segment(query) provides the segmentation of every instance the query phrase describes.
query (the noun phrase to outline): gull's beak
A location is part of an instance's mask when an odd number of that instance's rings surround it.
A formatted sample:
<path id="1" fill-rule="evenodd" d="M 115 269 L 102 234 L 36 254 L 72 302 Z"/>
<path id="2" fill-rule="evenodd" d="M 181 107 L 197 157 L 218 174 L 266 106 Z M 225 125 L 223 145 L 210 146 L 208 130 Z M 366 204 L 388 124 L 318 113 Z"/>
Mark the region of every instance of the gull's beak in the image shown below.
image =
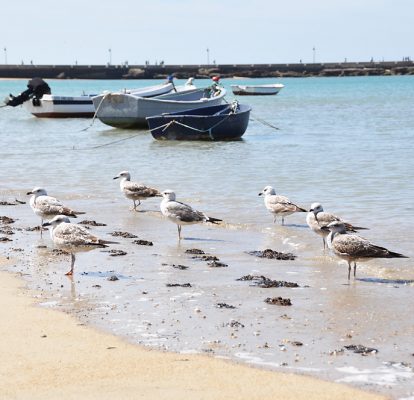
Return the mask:
<path id="1" fill-rule="evenodd" d="M 330 231 L 329 227 L 328 226 L 324 226 L 320 228 L 321 230 L 326 231 Z"/>
<path id="2" fill-rule="evenodd" d="M 309 212 L 313 212 L 314 210 L 315 209 L 310 209 Z"/>
<path id="3" fill-rule="evenodd" d="M 27 195 L 32 195 L 33 193 L 34 192 L 30 191 L 25 194 Z"/>
<path id="4" fill-rule="evenodd" d="M 260 196 L 264 195 L 263 194 L 263 192 L 261 192 L 257 195 Z"/>
<path id="5" fill-rule="evenodd" d="M 119 178 L 119 175 L 113 178 L 114 180 Z"/>
<path id="6" fill-rule="evenodd" d="M 50 222 L 46 222 L 42 224 L 42 227 L 51 226 L 51 223 Z"/>

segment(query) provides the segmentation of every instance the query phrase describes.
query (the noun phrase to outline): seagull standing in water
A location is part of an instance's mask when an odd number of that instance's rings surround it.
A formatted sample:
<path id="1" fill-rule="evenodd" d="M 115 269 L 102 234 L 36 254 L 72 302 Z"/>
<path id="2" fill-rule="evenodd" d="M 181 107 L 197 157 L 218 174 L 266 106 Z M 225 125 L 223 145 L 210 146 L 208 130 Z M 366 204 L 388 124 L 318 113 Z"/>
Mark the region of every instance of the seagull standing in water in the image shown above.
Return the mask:
<path id="1" fill-rule="evenodd" d="M 270 186 L 266 186 L 263 191 L 258 194 L 260 196 L 264 195 L 264 202 L 265 206 L 274 216 L 274 222 L 276 222 L 277 215 L 282 217 L 282 225 L 284 225 L 284 217 L 292 214 L 296 212 L 306 212 L 306 210 L 294 204 L 286 197 L 281 195 L 277 195 L 274 188 Z"/>
<path id="2" fill-rule="evenodd" d="M 328 245 L 338 257 L 342 258 L 348 262 L 348 280 L 350 280 L 351 268 L 351 263 L 354 262 L 354 278 L 356 274 L 356 261 L 367 261 L 376 258 L 409 258 L 401 254 L 389 250 L 383 247 L 378 246 L 359 236 L 354 234 L 348 234 L 346 231 L 346 225 L 340 221 L 335 221 L 322 228 L 325 230 L 329 230 L 330 232 L 327 238 Z"/>
<path id="3" fill-rule="evenodd" d="M 336 221 L 343 222 L 345 226 L 347 231 L 354 232 L 358 230 L 364 230 L 369 228 L 362 228 L 364 227 L 355 226 L 342 220 L 338 217 L 333 214 L 324 211 L 322 205 L 319 203 L 312 203 L 311 207 L 307 215 L 306 221 L 311 230 L 322 237 L 324 250 L 326 247 L 326 238 L 329 234 L 329 230 L 323 229 L 325 227 L 329 224 Z"/>
<path id="4" fill-rule="evenodd" d="M 204 222 L 217 223 L 223 221 L 216 218 L 208 217 L 205 213 L 198 211 L 194 209 L 190 206 L 186 204 L 176 201 L 176 196 L 174 192 L 170 190 L 166 190 L 162 192 L 163 199 L 161 202 L 160 207 L 162 214 L 177 225 L 178 231 L 178 236 L 181 240 L 181 229 L 182 225 L 187 225 L 199 223 Z"/>
<path id="5" fill-rule="evenodd" d="M 36 187 L 31 191 L 26 193 L 28 195 L 32 195 L 29 202 L 30 206 L 35 214 L 41 218 L 41 222 L 40 231 L 42 237 L 42 230 L 43 220 L 48 220 L 58 215 L 63 215 L 72 217 L 76 218 L 80 214 L 85 214 L 85 212 L 75 211 L 70 208 L 65 206 L 58 200 L 54 197 L 48 196 L 46 191 L 44 188 Z"/>
<path id="6" fill-rule="evenodd" d="M 108 247 L 107 244 L 117 244 L 117 242 L 103 240 L 93 235 L 85 228 L 79 225 L 71 223 L 68 217 L 63 215 L 58 215 L 48 222 L 44 223 L 43 226 L 51 226 L 50 235 L 55 246 L 71 254 L 71 269 L 64 275 L 73 275 L 75 260 L 75 253 L 89 251 L 94 249 Z"/>
<path id="7" fill-rule="evenodd" d="M 139 183 L 135 182 L 131 182 L 131 177 L 129 171 L 122 171 L 116 176 L 112 179 L 120 179 L 120 188 L 125 197 L 129 199 L 133 200 L 133 210 L 136 211 L 141 201 L 153 197 L 161 197 L 161 193 L 157 189 L 149 187 Z M 138 204 L 135 202 L 138 201 Z"/>

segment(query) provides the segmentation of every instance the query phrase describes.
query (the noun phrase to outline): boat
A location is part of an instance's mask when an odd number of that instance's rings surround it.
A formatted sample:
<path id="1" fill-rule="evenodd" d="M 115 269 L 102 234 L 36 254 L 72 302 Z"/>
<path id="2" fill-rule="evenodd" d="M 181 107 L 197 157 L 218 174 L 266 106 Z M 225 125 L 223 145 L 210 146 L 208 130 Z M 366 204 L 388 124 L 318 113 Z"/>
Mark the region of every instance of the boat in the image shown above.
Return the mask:
<path id="1" fill-rule="evenodd" d="M 236 95 L 275 95 L 279 93 L 279 91 L 285 86 L 282 84 L 265 84 L 263 85 L 231 85 L 232 92 Z"/>
<path id="2" fill-rule="evenodd" d="M 246 131 L 249 121 L 251 107 L 234 101 L 233 103 L 212 106 L 159 115 L 146 118 L 151 134 L 155 139 L 166 140 L 233 140 L 240 139 Z"/>
<path id="3" fill-rule="evenodd" d="M 40 78 L 34 78 L 28 81 L 28 89 L 17 96 L 11 95 L 5 105 L 14 106 L 21 105 L 33 115 L 42 118 L 92 118 L 95 114 L 95 109 L 92 98 L 98 96 L 95 94 L 85 94 L 78 96 L 62 96 L 51 94 L 50 88 L 44 80 Z M 171 76 L 165 83 L 134 89 L 126 89 L 117 93 L 132 94 L 144 97 L 152 97 L 168 93 L 174 90 L 174 85 Z"/>
<path id="4" fill-rule="evenodd" d="M 135 95 L 134 93 L 109 93 L 103 96 L 97 96 L 92 98 L 96 111 L 96 117 L 102 122 L 110 126 L 118 128 L 143 128 L 147 127 L 147 123 L 146 118 L 152 116 L 170 112 L 175 112 L 221 104 L 226 93 L 225 89 L 215 84 L 206 88 L 195 88 L 191 85 L 188 87 L 181 88 L 176 91 L 163 95 L 149 98 Z"/>

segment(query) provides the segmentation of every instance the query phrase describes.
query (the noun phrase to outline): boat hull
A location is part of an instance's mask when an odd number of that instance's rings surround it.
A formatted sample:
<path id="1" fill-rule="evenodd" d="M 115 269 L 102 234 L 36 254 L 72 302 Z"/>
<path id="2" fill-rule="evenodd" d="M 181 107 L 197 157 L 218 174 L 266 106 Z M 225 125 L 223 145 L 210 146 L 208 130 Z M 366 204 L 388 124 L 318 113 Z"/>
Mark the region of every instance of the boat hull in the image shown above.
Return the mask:
<path id="1" fill-rule="evenodd" d="M 251 95 L 249 96 L 258 95 L 277 95 L 284 86 L 285 85 L 279 84 L 272 84 L 270 85 L 231 85 L 232 92 L 236 95 Z"/>
<path id="2" fill-rule="evenodd" d="M 94 116 L 95 111 L 91 96 L 65 96 L 45 95 L 40 99 L 33 99 L 26 101 L 23 105 L 30 113 L 37 117 L 42 118 L 90 118 Z"/>
<path id="3" fill-rule="evenodd" d="M 236 112 L 232 112 L 231 105 L 224 105 L 214 106 L 193 110 L 188 110 L 182 113 L 175 113 L 155 116 L 147 118 L 150 131 L 154 138 L 160 140 L 207 140 L 211 141 L 224 140 L 236 140 L 241 138 L 245 132 L 248 126 L 251 108 L 246 105 L 238 105 Z"/>
<path id="4" fill-rule="evenodd" d="M 143 97 L 139 97 L 132 94 L 108 93 L 104 99 L 93 98 L 93 100 L 96 110 L 96 116 L 104 123 L 110 126 L 118 128 L 148 128 L 146 117 L 158 115 L 165 113 L 178 112 L 186 110 L 206 107 L 221 104 L 225 93 L 224 88 L 217 96 L 211 97 L 204 97 L 206 92 L 202 89 L 194 89 L 151 98 Z"/>

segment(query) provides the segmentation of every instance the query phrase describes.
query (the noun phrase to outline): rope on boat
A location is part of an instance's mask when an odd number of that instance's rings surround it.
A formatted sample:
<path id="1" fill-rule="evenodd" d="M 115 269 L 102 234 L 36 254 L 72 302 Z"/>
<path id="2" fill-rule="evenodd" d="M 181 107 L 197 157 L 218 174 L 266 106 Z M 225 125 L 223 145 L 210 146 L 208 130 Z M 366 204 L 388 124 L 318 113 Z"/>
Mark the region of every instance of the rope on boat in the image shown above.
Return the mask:
<path id="1" fill-rule="evenodd" d="M 88 127 L 81 130 L 82 131 L 80 132 L 85 131 L 92 127 L 97 116 L 97 114 L 103 102 L 107 96 L 112 94 L 112 92 L 107 92 L 102 98 L 98 106 L 95 111 L 94 115 L 92 119 L 92 121 Z"/>

